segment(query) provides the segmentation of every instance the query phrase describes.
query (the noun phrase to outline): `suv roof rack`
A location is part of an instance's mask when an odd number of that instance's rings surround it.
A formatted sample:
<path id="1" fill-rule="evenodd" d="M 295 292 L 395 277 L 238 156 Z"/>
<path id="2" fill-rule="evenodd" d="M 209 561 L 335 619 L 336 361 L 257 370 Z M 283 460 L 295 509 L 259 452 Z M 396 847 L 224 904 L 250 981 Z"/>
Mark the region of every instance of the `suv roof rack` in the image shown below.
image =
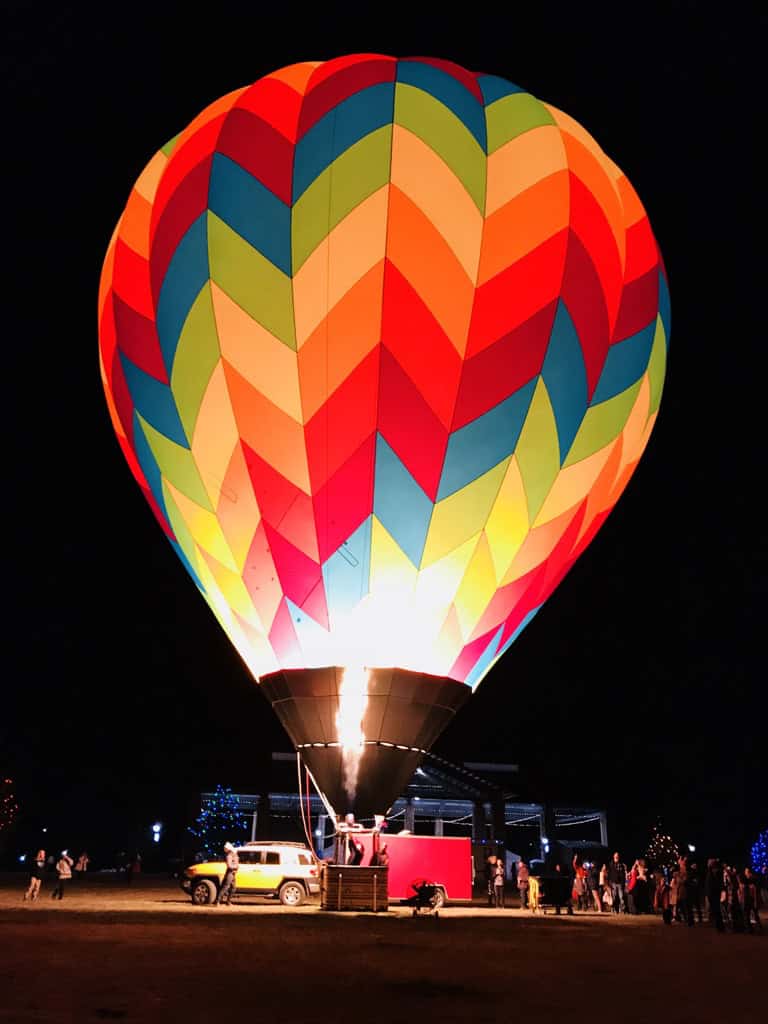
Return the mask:
<path id="1" fill-rule="evenodd" d="M 249 841 L 240 845 L 239 848 L 251 847 L 270 846 L 293 847 L 303 849 L 309 849 L 306 843 L 283 841 L 275 841 L 264 840 L 260 841 Z"/>

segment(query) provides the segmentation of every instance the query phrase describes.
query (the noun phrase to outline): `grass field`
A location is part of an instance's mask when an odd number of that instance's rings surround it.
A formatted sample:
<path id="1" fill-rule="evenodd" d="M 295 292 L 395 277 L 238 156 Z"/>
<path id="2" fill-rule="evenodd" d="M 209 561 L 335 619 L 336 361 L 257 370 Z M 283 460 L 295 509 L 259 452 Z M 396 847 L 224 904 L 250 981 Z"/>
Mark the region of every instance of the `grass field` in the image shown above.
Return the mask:
<path id="1" fill-rule="evenodd" d="M 271 902 L 256 900 L 229 908 L 194 908 L 172 879 L 144 878 L 131 889 L 101 878 L 73 884 L 62 902 L 51 901 L 49 881 L 36 905 L 22 903 L 24 876 L 0 879 L 0 1021 L 22 1024 L 41 1021 L 78 1024 L 109 1019 L 131 1022 L 329 1022 L 467 1021 L 478 1022 L 544 1021 L 691 1024 L 764 1022 L 767 1018 L 768 936 L 719 935 L 708 927 L 664 926 L 658 918 L 616 918 L 594 914 L 532 916 L 518 909 L 490 910 L 480 906 L 445 909 L 438 917 L 413 918 L 405 907 L 376 915 L 336 914 L 320 910 L 316 902 L 291 911 Z"/>

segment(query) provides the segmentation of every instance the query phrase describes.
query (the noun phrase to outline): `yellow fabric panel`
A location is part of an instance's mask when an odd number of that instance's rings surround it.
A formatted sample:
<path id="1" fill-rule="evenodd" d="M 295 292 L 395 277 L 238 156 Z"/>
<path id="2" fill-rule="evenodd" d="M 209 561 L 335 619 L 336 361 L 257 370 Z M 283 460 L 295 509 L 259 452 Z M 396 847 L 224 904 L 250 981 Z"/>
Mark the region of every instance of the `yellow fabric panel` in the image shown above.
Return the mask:
<path id="1" fill-rule="evenodd" d="M 534 393 L 515 451 L 528 503 L 529 520 L 533 522 L 560 470 L 559 445 L 556 422 L 550 399 L 543 379 L 539 377 Z"/>
<path id="2" fill-rule="evenodd" d="M 437 503 L 434 507 L 421 563 L 421 567 L 426 567 L 453 551 L 484 528 L 508 468 L 510 456 L 459 491 Z"/>
<path id="3" fill-rule="evenodd" d="M 510 565 L 500 585 L 501 586 L 514 582 L 543 563 L 550 555 L 576 513 L 577 509 L 569 509 L 558 518 L 530 531 L 516 556 Z"/>
<path id="4" fill-rule="evenodd" d="M 503 578 L 512 560 L 517 553 L 529 530 L 528 506 L 517 459 L 513 456 L 509 463 L 507 470 L 485 526 L 485 533 L 488 540 L 490 553 L 495 569 L 497 582 Z"/>
<path id="5" fill-rule="evenodd" d="M 164 480 L 169 482 L 194 502 L 212 511 L 213 507 L 208 497 L 207 491 L 200 477 L 196 463 L 189 449 L 178 444 L 156 430 L 137 412 L 136 417 Z"/>
<path id="6" fill-rule="evenodd" d="M 610 453 L 605 465 L 588 495 L 585 514 L 576 543 L 581 539 L 588 530 L 590 524 L 598 514 L 612 507 L 611 495 L 621 459 L 622 445 L 622 439 L 620 435 L 612 444 Z"/>
<path id="7" fill-rule="evenodd" d="M 383 259 L 385 255 L 389 185 L 379 189 L 358 205 L 328 234 L 307 259 L 293 278 L 294 315 L 298 350 L 338 302 L 369 270 Z"/>
<path id="8" fill-rule="evenodd" d="M 225 364 L 225 374 L 239 433 L 242 440 L 272 467 L 306 493 L 310 493 L 309 472 L 303 427 L 256 390 L 232 368 Z"/>
<path id="9" fill-rule="evenodd" d="M 201 548 L 203 557 L 216 584 L 217 589 L 226 602 L 228 607 L 239 617 L 263 629 L 265 625 L 261 622 L 248 592 L 239 573 L 222 563 L 211 553 Z"/>
<path id="10" fill-rule="evenodd" d="M 223 367 L 220 362 L 212 373 L 200 405 L 191 445 L 192 454 L 213 507 L 218 504 L 222 486 L 233 452 L 239 445 L 239 436 L 232 410 Z"/>
<path id="11" fill-rule="evenodd" d="M 201 507 L 192 501 L 166 480 L 165 485 L 183 519 L 189 533 L 197 546 L 233 571 L 237 571 L 237 566 L 234 561 L 225 537 L 215 515 L 210 511 Z"/>
<path id="12" fill-rule="evenodd" d="M 432 655 L 434 662 L 434 669 L 430 666 L 432 673 L 440 675 L 447 675 L 464 645 L 464 641 L 459 624 L 455 607 L 451 606 L 448 611 L 435 643 Z"/>
<path id="13" fill-rule="evenodd" d="M 416 135 L 402 126 L 394 125 L 390 179 L 428 218 L 447 243 L 471 280 L 476 280 L 483 228 L 483 217 L 461 181 L 436 152 Z"/>
<path id="14" fill-rule="evenodd" d="M 416 603 L 421 608 L 428 608 L 434 621 L 434 631 L 438 630 L 441 622 L 454 601 L 454 596 L 459 589 L 478 542 L 480 536 L 476 534 L 466 542 L 419 572 L 419 578 L 416 583 Z"/>
<path id="15" fill-rule="evenodd" d="M 403 594 L 410 593 L 416 581 L 418 572 L 408 557 L 377 518 L 372 516 L 372 526 L 370 567 L 370 594 L 376 594 L 388 590 L 402 591 Z"/>
<path id="16" fill-rule="evenodd" d="M 305 425 L 317 411 L 381 340 L 384 263 L 382 259 L 356 282 L 334 307 L 302 346 L 298 354 L 299 381 L 303 421 Z"/>
<path id="17" fill-rule="evenodd" d="M 603 468 L 614 447 L 614 442 L 576 463 L 561 470 L 536 518 L 534 526 L 538 527 L 560 516 L 583 500 L 591 489 Z"/>
<path id="18" fill-rule="evenodd" d="M 254 495 L 241 446 L 237 443 L 232 453 L 230 461 L 222 480 L 216 514 L 238 570 L 242 572 L 256 531 L 261 519 L 260 512 Z"/>
<path id="19" fill-rule="evenodd" d="M 631 462 L 636 462 L 643 450 L 644 429 L 648 418 L 650 398 L 650 385 L 647 372 L 642 378 L 640 387 L 635 401 L 622 432 L 622 454 L 619 473 Z"/>
<path id="20" fill-rule="evenodd" d="M 211 282 L 214 313 L 222 357 L 246 380 L 285 413 L 298 422 L 302 422 L 296 353 L 250 316 L 215 284 Z"/>
<path id="21" fill-rule="evenodd" d="M 529 130 L 510 140 L 488 157 L 487 166 L 487 189 L 485 215 L 489 217 L 513 198 L 550 175 L 567 168 L 566 152 L 559 129 L 553 125 L 546 125 Z"/>
<path id="22" fill-rule="evenodd" d="M 481 534 L 460 586 L 457 591 L 454 600 L 457 618 L 463 639 L 467 642 L 493 596 L 497 588 L 496 576 L 488 542 L 484 533 Z"/>

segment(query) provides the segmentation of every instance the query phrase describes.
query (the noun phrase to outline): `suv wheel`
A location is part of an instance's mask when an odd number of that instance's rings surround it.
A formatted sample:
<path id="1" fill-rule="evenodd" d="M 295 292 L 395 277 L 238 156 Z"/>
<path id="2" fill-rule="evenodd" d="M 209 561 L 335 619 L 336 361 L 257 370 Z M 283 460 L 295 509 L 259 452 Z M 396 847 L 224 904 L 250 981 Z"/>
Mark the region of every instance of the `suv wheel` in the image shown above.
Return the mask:
<path id="1" fill-rule="evenodd" d="M 445 890 L 441 887 L 437 887 L 434 900 L 433 909 L 437 911 L 443 908 L 446 903 L 446 897 Z"/>
<path id="2" fill-rule="evenodd" d="M 305 890 L 301 883 L 293 881 L 289 881 L 282 884 L 279 890 L 278 894 L 280 901 L 284 906 L 297 907 L 303 903 L 305 896 Z"/>
<path id="3" fill-rule="evenodd" d="M 194 905 L 201 906 L 212 904 L 216 896 L 216 887 L 212 881 L 205 879 L 201 879 L 194 882 L 191 891 L 191 898 Z"/>

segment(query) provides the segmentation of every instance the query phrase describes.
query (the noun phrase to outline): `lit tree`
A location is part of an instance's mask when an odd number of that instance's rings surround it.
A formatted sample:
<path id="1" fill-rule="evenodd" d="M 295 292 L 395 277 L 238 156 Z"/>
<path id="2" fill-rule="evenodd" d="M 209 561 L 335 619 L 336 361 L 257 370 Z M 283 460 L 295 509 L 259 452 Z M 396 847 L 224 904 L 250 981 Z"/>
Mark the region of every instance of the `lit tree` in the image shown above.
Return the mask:
<path id="1" fill-rule="evenodd" d="M 758 873 L 768 869 L 768 828 L 759 834 L 756 841 L 752 846 L 751 853 L 752 869 Z"/>
<path id="2" fill-rule="evenodd" d="M 12 779 L 4 778 L 0 782 L 0 833 L 9 829 L 15 818 L 18 811 L 18 805 L 14 796 Z"/>
<path id="3" fill-rule="evenodd" d="M 677 864 L 680 857 L 680 851 L 677 845 L 670 836 L 664 833 L 660 819 L 652 828 L 650 841 L 646 853 L 646 857 L 653 866 L 664 868 L 674 868 Z"/>
<path id="4" fill-rule="evenodd" d="M 227 840 L 236 843 L 242 841 L 247 833 L 246 820 L 240 808 L 238 796 L 230 789 L 217 785 L 215 792 L 204 802 L 194 825 L 189 827 L 189 831 L 199 842 L 201 851 L 208 857 L 221 857 L 223 845 Z"/>

